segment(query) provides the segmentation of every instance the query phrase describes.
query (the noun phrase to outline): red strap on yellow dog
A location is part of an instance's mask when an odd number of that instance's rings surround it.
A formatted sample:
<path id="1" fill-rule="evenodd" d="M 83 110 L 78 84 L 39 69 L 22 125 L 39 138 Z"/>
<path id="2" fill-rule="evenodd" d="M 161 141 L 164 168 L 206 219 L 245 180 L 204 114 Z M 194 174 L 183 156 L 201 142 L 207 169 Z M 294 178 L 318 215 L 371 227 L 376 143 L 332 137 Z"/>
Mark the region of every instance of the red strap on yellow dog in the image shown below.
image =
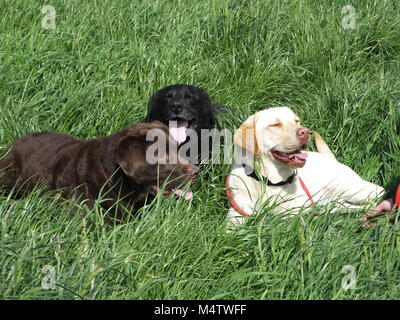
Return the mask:
<path id="1" fill-rule="evenodd" d="M 397 191 L 395 197 L 395 205 L 394 203 L 395 208 L 396 208 L 400 207 L 400 184 L 397 189 Z"/>
<path id="2" fill-rule="evenodd" d="M 229 177 L 231 176 L 227 176 L 225 184 L 226 188 L 226 193 L 229 201 L 232 206 L 236 211 L 245 216 L 250 216 L 250 215 L 241 209 L 236 203 L 233 198 L 232 192 L 231 191 L 229 187 Z"/>
<path id="3" fill-rule="evenodd" d="M 233 198 L 232 192 L 231 191 L 229 187 L 229 177 L 231 176 L 227 176 L 225 184 L 226 190 L 225 190 L 229 201 L 232 206 L 236 211 L 245 216 L 249 216 L 251 215 L 247 213 L 240 208 L 236 203 Z M 312 196 L 302 179 L 298 176 L 300 184 L 303 189 L 308 197 L 311 204 L 313 205 L 314 203 Z M 399 185 L 398 193 L 399 199 L 399 204 L 400 202 L 400 187 Z"/>
<path id="4" fill-rule="evenodd" d="M 303 189 L 308 197 L 311 204 L 313 205 L 314 203 L 313 199 L 311 195 L 311 194 L 303 181 L 299 175 L 298 177 L 299 181 Z"/>

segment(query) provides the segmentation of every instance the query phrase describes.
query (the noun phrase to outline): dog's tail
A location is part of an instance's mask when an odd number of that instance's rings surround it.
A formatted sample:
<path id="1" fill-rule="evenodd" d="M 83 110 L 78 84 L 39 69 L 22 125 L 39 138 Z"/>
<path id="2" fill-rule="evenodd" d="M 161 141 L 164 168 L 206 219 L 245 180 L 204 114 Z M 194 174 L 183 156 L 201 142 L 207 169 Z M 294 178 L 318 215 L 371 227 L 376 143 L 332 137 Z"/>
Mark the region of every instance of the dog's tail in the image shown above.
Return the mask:
<path id="1" fill-rule="evenodd" d="M 316 147 L 319 153 L 321 153 L 331 158 L 336 160 L 335 156 L 334 155 L 328 146 L 320 135 L 315 131 L 313 131 L 314 139 Z"/>

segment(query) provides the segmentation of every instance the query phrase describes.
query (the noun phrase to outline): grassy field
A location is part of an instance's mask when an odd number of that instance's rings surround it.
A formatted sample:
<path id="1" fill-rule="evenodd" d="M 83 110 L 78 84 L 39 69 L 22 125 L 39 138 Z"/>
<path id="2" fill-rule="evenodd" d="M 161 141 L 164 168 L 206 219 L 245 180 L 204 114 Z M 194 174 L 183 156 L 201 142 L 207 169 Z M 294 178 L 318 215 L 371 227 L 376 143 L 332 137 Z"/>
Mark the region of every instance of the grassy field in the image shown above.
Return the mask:
<path id="1" fill-rule="evenodd" d="M 400 170 L 400 4 L 397 0 L 307 1 L 233 0 L 205 1 L 177 0 L 53 1 L 0 0 L 0 146 L 2 155 L 15 138 L 34 131 L 53 130 L 88 138 L 107 135 L 143 118 L 150 95 L 161 87 L 175 83 L 189 83 L 206 88 L 214 101 L 228 106 L 229 111 L 220 117 L 220 127 L 234 129 L 251 114 L 266 107 L 287 105 L 300 115 L 304 125 L 321 133 L 340 161 L 350 166 L 364 178 L 383 185 Z M 98 222 L 93 229 L 86 228 L 78 218 L 69 220 L 69 213 L 79 205 L 67 201 L 61 207 L 55 195 L 40 196 L 38 191 L 16 202 L 4 195 L 0 199 L 0 298 L 5 299 L 400 299 L 400 225 L 390 225 L 383 219 L 372 229 L 360 233 L 358 219 L 365 211 L 333 213 L 322 207 L 322 215 L 315 219 L 306 213 L 284 220 L 272 214 L 270 209 L 250 220 L 239 232 L 224 234 L 224 219 L 229 205 L 224 193 L 224 180 L 230 165 L 210 165 L 206 178 L 202 175 L 193 188 L 195 197 L 189 201 L 159 197 L 143 209 L 143 219 L 112 227 L 103 225 L 101 210 L 86 211 Z M 50 3 L 56 10 L 56 29 L 43 29 L 41 8 Z M 342 19 L 347 17 L 341 8 L 348 4 L 354 6 L 356 17 L 354 29 L 343 29 Z M 349 273 L 341 271 L 348 265 L 353 266 L 357 282 L 354 288 L 345 290 L 341 284 Z M 54 272 L 55 288 L 45 289 Z"/>

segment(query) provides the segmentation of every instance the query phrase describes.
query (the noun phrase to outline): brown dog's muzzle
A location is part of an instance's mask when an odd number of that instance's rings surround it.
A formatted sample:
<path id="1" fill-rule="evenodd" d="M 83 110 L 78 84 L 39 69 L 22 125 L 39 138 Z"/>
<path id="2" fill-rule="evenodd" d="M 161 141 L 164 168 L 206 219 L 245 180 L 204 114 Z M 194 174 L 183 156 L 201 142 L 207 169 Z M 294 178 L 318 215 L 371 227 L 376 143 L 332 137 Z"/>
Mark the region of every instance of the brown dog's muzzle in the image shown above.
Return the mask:
<path id="1" fill-rule="evenodd" d="M 198 177 L 200 170 L 197 166 L 191 164 L 187 164 L 186 166 L 185 164 L 185 172 L 191 180 L 192 179 L 196 179 Z"/>

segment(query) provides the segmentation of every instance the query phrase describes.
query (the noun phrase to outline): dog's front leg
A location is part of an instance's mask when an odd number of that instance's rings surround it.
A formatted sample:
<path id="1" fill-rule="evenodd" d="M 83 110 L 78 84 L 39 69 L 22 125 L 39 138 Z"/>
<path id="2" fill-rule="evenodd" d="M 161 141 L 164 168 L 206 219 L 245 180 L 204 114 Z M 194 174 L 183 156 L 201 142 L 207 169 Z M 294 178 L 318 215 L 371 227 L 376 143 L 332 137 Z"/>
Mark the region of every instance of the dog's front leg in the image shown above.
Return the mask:
<path id="1" fill-rule="evenodd" d="M 378 185 L 369 182 L 364 180 L 357 174 L 352 170 L 348 168 L 350 170 L 346 170 L 334 181 L 336 192 L 349 203 L 354 204 L 362 204 L 375 199 L 383 195 L 384 188 Z"/>
<path id="2" fill-rule="evenodd" d="M 226 230 L 224 231 L 228 232 L 232 231 L 245 222 L 245 216 L 239 213 L 233 208 L 231 207 L 228 212 L 227 217 L 227 221 Z"/>

